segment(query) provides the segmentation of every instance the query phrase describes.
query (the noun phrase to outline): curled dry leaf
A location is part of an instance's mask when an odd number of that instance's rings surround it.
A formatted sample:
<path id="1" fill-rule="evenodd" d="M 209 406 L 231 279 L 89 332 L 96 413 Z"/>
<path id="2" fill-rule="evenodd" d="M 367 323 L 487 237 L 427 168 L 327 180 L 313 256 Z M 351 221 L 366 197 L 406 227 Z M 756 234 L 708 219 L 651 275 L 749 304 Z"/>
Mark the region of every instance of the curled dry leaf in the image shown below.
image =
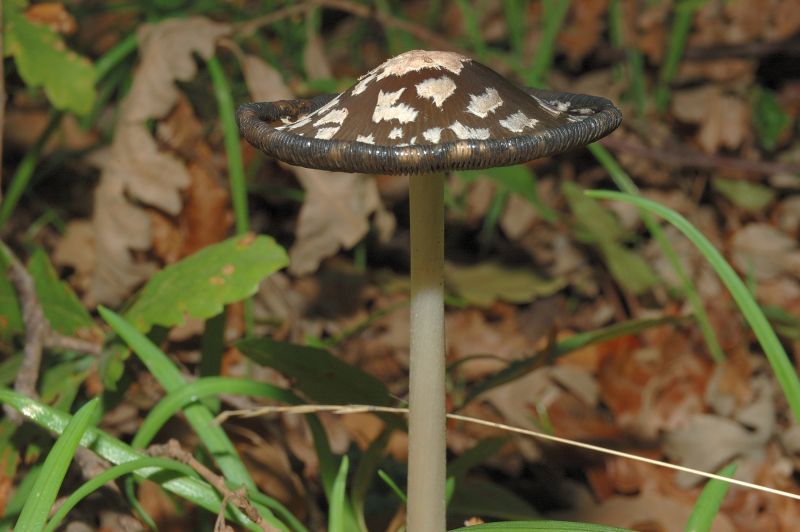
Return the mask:
<path id="1" fill-rule="evenodd" d="M 100 183 L 95 193 L 94 225 L 98 260 L 90 292 L 91 300 L 115 305 L 133 288 L 149 276 L 156 267 L 155 263 L 133 259 L 132 251 L 145 251 L 150 248 L 152 240 L 150 219 L 141 204 L 157 209 L 173 216 L 183 208 L 180 190 L 190 184 L 189 172 L 179 159 L 161 151 L 147 128 L 147 121 L 165 116 L 175 104 L 180 94 L 174 81 L 186 81 L 194 77 L 197 68 L 194 53 L 208 59 L 213 53 L 217 39 L 230 32 L 230 27 L 199 17 L 183 20 L 169 20 L 159 24 L 143 26 L 139 33 L 141 63 L 134 76 L 132 88 L 121 104 L 120 114 L 108 156 L 103 163 Z"/>

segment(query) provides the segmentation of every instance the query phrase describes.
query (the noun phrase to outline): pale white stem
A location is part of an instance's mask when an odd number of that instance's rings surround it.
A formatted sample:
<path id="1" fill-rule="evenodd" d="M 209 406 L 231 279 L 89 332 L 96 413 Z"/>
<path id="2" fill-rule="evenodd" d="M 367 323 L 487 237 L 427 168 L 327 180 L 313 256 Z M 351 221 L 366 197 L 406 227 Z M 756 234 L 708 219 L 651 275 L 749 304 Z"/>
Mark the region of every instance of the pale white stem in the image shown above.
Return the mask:
<path id="1" fill-rule="evenodd" d="M 446 472 L 445 413 L 445 363 L 443 275 L 444 251 L 444 175 L 411 176 L 410 184 L 411 268 L 409 434 L 407 530 L 411 532 L 443 532 L 445 528 L 445 476 Z"/>

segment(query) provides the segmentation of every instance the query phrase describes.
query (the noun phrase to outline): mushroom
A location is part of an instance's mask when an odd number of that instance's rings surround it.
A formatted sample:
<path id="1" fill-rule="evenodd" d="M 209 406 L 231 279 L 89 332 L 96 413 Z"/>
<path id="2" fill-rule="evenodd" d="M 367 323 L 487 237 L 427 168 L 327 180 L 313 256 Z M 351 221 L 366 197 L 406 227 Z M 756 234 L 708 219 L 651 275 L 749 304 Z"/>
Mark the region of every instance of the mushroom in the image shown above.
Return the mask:
<path id="1" fill-rule="evenodd" d="M 407 530 L 441 532 L 445 527 L 445 358 L 443 283 L 443 194 L 444 172 L 518 164 L 588 144 L 613 131 L 621 121 L 621 114 L 608 99 L 519 87 L 491 69 L 455 52 L 414 50 L 392 58 L 367 73 L 343 93 L 304 100 L 251 103 L 240 106 L 236 116 L 243 136 L 253 145 L 270 156 L 294 165 L 333 171 L 410 175 L 411 285 L 408 500 Z"/>

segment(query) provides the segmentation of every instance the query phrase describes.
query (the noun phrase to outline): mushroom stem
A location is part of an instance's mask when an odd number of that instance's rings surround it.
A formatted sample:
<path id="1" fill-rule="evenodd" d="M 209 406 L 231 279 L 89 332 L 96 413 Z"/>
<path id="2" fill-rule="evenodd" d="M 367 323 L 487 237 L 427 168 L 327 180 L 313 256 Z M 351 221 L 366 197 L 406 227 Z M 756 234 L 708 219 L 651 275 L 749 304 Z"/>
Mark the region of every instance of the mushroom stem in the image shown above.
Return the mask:
<path id="1" fill-rule="evenodd" d="M 415 532 L 441 532 L 445 530 L 445 480 L 446 468 L 445 415 L 444 290 L 443 274 L 444 252 L 444 176 L 440 174 L 412 175 L 410 183 L 411 266 L 409 436 L 407 530 Z"/>

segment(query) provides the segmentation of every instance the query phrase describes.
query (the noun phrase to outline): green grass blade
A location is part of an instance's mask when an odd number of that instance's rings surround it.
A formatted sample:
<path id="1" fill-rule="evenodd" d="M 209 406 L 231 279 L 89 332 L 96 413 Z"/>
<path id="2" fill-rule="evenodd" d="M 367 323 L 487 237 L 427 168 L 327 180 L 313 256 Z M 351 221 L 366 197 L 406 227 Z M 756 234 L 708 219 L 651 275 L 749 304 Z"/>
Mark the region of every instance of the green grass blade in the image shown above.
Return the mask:
<path id="1" fill-rule="evenodd" d="M 693 511 L 685 527 L 685 532 L 706 532 L 711 530 L 711 526 L 730 487 L 730 483 L 715 479 L 710 479 L 703 489 L 694 506 Z M 733 463 L 726 466 L 716 474 L 727 477 L 732 477 L 735 472 L 737 467 L 737 463 Z"/>
<path id="2" fill-rule="evenodd" d="M 377 474 L 398 497 L 405 505 L 407 502 L 407 497 L 405 493 L 397 484 L 387 473 L 382 470 L 378 470 Z"/>
<path id="3" fill-rule="evenodd" d="M 83 484 L 67 498 L 54 514 L 44 529 L 45 532 L 50 532 L 56 529 L 61 522 L 77 504 L 92 493 L 100 489 L 107 483 L 127 474 L 146 468 L 159 468 L 165 471 L 173 471 L 187 477 L 197 476 L 195 472 L 187 465 L 171 460 L 160 458 L 151 457 L 138 459 L 111 467 Z"/>
<path id="4" fill-rule="evenodd" d="M 248 232 L 250 227 L 247 195 L 247 185 L 240 143 L 240 135 L 235 116 L 235 108 L 229 85 L 222 67 L 217 57 L 211 57 L 207 63 L 218 107 L 219 117 L 223 133 L 223 140 L 227 158 L 231 192 L 231 199 L 234 211 L 235 226 L 237 234 L 244 234 Z M 252 300 L 248 298 L 244 302 L 245 329 L 247 336 L 252 335 L 254 323 Z"/>
<path id="5" fill-rule="evenodd" d="M 215 96 L 218 106 L 219 117 L 221 123 L 231 185 L 231 198 L 234 210 L 237 234 L 243 234 L 249 231 L 249 221 L 246 182 L 240 144 L 240 136 L 235 117 L 235 109 L 228 82 L 220 62 L 216 57 L 212 57 L 207 63 L 213 86 Z"/>
<path id="6" fill-rule="evenodd" d="M 347 504 L 346 497 L 345 498 L 347 477 L 349 466 L 349 459 L 345 454 L 342 459 L 335 481 L 330 501 L 328 531 L 331 532 L 346 532 L 344 525 L 344 518 L 346 511 L 345 505 Z"/>
<path id="7" fill-rule="evenodd" d="M 674 9 L 674 16 L 667 46 L 666 55 L 659 74 L 659 82 L 655 96 L 656 109 L 660 112 L 666 111 L 670 98 L 670 84 L 676 76 L 696 10 L 700 8 L 708 0 L 678 0 Z"/>
<path id="8" fill-rule="evenodd" d="M 143 479 L 149 478 L 158 483 L 166 490 L 176 494 L 214 514 L 219 514 L 221 498 L 207 483 L 193 478 L 182 477 L 165 479 L 161 476 L 164 471 L 160 468 L 137 469 L 136 476 Z M 71 420 L 71 416 L 11 390 L 0 387 L 0 403 L 7 404 L 17 410 L 29 420 L 41 427 L 59 434 L 63 432 Z M 141 452 L 97 429 L 91 428 L 84 433 L 80 444 L 113 464 L 120 464 L 149 457 Z M 228 516 L 251 530 L 261 530 L 242 515 L 229 513 Z"/>
<path id="9" fill-rule="evenodd" d="M 191 383 L 187 383 L 172 391 L 162 398 L 149 413 L 138 430 L 131 443 L 134 448 L 146 448 L 158 432 L 173 415 L 186 405 L 200 400 L 204 398 L 221 394 L 243 395 L 273 399 L 289 404 L 302 404 L 302 400 L 290 391 L 265 383 L 235 378 L 223 377 L 206 377 Z"/>
<path id="10" fill-rule="evenodd" d="M 354 516 L 361 531 L 368 531 L 364 514 L 365 502 L 380 462 L 383 458 L 386 447 L 393 432 L 392 428 L 388 428 L 383 430 L 379 437 L 375 438 L 361 456 L 352 479 L 350 501 Z"/>
<path id="11" fill-rule="evenodd" d="M 796 420 L 800 422 L 800 380 L 780 341 L 748 289 L 733 269 L 705 236 L 700 233 L 688 220 L 678 213 L 655 202 L 627 194 L 609 191 L 589 191 L 585 193 L 594 198 L 627 202 L 662 217 L 678 229 L 697 247 L 717 273 L 744 315 L 760 344 L 773 370 Z"/>
<path id="12" fill-rule="evenodd" d="M 541 37 L 537 44 L 536 53 L 529 69 L 523 73 L 525 82 L 528 86 L 541 87 L 552 63 L 555 52 L 555 42 L 571 4 L 570 0 L 543 0 L 543 27 Z"/>
<path id="13" fill-rule="evenodd" d="M 701 299 L 682 265 L 676 252 L 659 225 L 646 211 L 641 211 L 642 221 L 658 244 L 671 267 L 680 280 L 682 287 L 682 292 L 692 308 L 693 314 L 703 336 L 710 355 L 715 362 L 723 362 L 724 354 Z M 626 193 L 633 195 L 639 195 L 639 190 L 633 181 L 610 153 L 601 145 L 594 143 L 587 147 L 606 170 L 619 189 Z"/>
<path id="14" fill-rule="evenodd" d="M 85 432 L 95 421 L 95 417 L 100 407 L 100 398 L 95 398 L 84 405 L 72 418 L 48 454 L 46 459 L 33 487 L 31 495 L 23 507 L 15 529 L 21 531 L 35 531 L 43 528 L 77 448 Z"/>
<path id="15" fill-rule="evenodd" d="M 255 490 L 255 484 L 231 442 L 223 430 L 213 422 L 214 415 L 202 403 L 193 403 L 184 408 L 185 416 L 203 443 L 214 458 L 227 479 L 231 482 Z M 115 313 L 103 307 L 97 308 L 101 316 L 124 341 L 129 345 L 167 392 L 172 392 L 187 384 L 186 380 L 165 354 L 131 324 Z"/>

